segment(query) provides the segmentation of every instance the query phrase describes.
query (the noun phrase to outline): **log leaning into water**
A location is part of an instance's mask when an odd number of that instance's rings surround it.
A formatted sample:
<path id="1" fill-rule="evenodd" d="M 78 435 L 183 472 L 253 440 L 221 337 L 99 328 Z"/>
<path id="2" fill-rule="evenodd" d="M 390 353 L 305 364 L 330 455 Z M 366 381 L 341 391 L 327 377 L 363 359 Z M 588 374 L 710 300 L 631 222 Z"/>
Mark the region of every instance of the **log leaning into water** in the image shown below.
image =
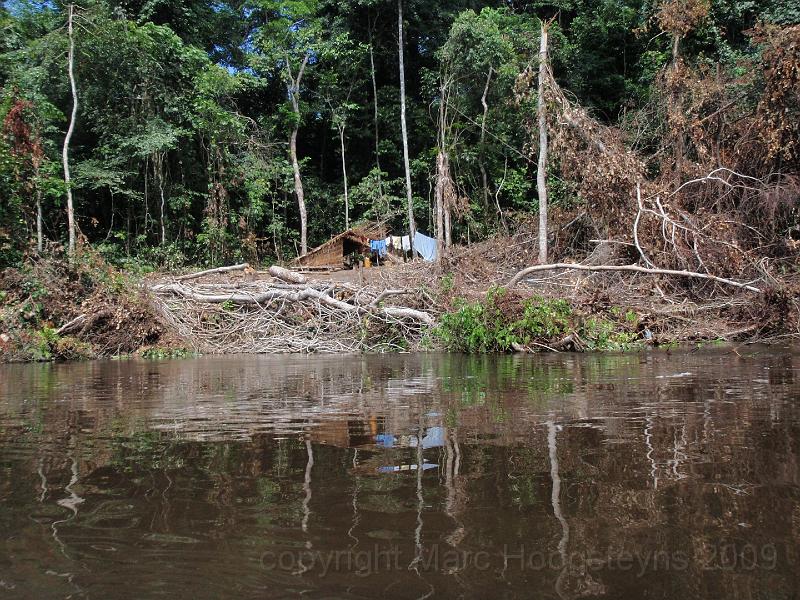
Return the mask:
<path id="1" fill-rule="evenodd" d="M 666 275 L 704 279 L 714 281 L 758 293 L 762 290 L 747 283 L 743 283 L 709 274 L 679 270 L 647 268 L 636 265 L 599 265 L 595 266 L 569 263 L 555 263 L 549 264 L 534 265 L 518 272 L 507 284 L 507 288 L 512 288 L 528 275 L 535 272 L 553 270 L 563 270 L 567 269 L 589 271 L 624 271 L 658 275 Z"/>

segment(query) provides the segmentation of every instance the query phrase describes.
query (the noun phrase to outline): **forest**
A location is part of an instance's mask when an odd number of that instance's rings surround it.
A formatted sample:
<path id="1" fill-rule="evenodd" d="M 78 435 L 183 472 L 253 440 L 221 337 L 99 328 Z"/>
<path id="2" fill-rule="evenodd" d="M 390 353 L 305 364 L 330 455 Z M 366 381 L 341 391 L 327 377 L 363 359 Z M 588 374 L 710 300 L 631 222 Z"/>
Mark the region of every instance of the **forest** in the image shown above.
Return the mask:
<path id="1" fill-rule="evenodd" d="M 38 209 L 42 244 L 69 244 L 68 196 L 74 207 L 74 232 L 114 263 L 135 259 L 161 267 L 236 261 L 274 261 L 292 257 L 359 220 L 384 221 L 397 231 L 408 229 L 407 191 L 420 229 L 436 232 L 437 155 L 447 156 L 447 207 L 452 210 L 454 244 L 483 239 L 538 211 L 536 85 L 541 23 L 549 23 L 550 71 L 566 97 L 591 120 L 555 139 L 547 180 L 552 210 L 616 211 L 622 179 L 670 180 L 673 192 L 682 183 L 722 167 L 767 182 L 775 191 L 755 197 L 736 192 L 726 199 L 746 226 L 765 225 L 786 238 L 796 216 L 800 121 L 798 78 L 800 6 L 781 0 L 564 0 L 556 2 L 444 0 L 440 1 L 331 0 L 214 2 L 104 1 L 73 3 L 12 1 L 0 8 L 0 68 L 2 136 L 0 143 L 0 263 L 10 265 L 36 247 Z M 623 173 L 608 175 L 576 133 L 592 133 L 635 153 L 640 165 L 618 164 Z M 405 178 L 400 94 L 404 91 L 410 180 Z M 68 151 L 68 185 L 62 158 Z M 404 79 L 397 73 L 403 56 Z"/>
<path id="2" fill-rule="evenodd" d="M 442 273 L 458 270 L 459 249 L 492 242 L 510 250 L 517 268 L 560 261 L 678 271 L 771 293 L 788 306 L 782 278 L 796 276 L 800 229 L 800 5 L 786 0 L 350 0 L 250 0 L 236 1 L 86 0 L 75 4 L 13 0 L 0 7 L 0 267 L 17 267 L 46 256 L 73 256 L 82 250 L 124 272 L 167 271 L 247 262 L 254 265 L 284 264 L 358 223 L 376 223 L 393 235 L 421 231 L 438 240 Z M 483 265 L 512 260 L 483 256 Z"/>

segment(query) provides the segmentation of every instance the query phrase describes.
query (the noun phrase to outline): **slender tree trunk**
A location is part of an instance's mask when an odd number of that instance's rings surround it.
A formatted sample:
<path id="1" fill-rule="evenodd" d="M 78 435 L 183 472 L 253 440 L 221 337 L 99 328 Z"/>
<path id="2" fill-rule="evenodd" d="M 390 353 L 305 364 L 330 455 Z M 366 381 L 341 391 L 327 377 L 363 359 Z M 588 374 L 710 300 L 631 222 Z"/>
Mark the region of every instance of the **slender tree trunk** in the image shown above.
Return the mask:
<path id="1" fill-rule="evenodd" d="M 304 191 L 300 173 L 299 163 L 297 157 L 297 144 L 298 128 L 294 127 L 290 136 L 290 154 L 294 177 L 294 186 L 298 204 L 300 217 L 301 237 L 301 255 L 307 254 L 307 214 L 304 196 Z"/>
<path id="2" fill-rule="evenodd" d="M 155 176 L 158 182 L 160 197 L 160 218 L 161 240 L 161 245 L 164 246 L 166 242 L 165 223 L 165 197 L 163 183 L 163 156 L 154 156 L 154 162 Z"/>
<path id="3" fill-rule="evenodd" d="M 307 242 L 307 214 L 299 163 L 297 156 L 297 140 L 300 118 L 299 97 L 299 90 L 304 71 L 309 59 L 308 52 L 304 57 L 296 78 L 292 76 L 290 67 L 289 56 L 286 57 L 291 82 L 288 89 L 288 93 L 290 97 L 295 118 L 295 123 L 291 133 L 289 142 L 291 163 L 293 168 L 295 192 L 297 199 L 300 217 L 301 235 L 301 256 L 307 254 L 308 249 Z"/>
<path id="4" fill-rule="evenodd" d="M 401 125 L 403 145 L 404 164 L 406 185 L 408 224 L 411 247 L 411 251 L 412 259 L 414 256 L 414 238 L 416 231 L 416 226 L 414 217 L 408 142 L 408 138 L 406 118 L 406 104 L 404 58 L 403 27 L 403 0 L 398 0 L 398 45 L 401 115 Z"/>
<path id="5" fill-rule="evenodd" d="M 342 167 L 344 191 L 345 211 L 345 229 L 349 229 L 349 208 L 348 185 L 348 181 L 346 165 L 345 144 L 345 127 L 340 125 L 339 130 L 340 143 L 342 160 Z"/>
<path id="6" fill-rule="evenodd" d="M 452 247 L 451 207 L 450 202 L 450 195 L 447 188 L 450 177 L 449 158 L 448 154 L 445 152 L 443 156 L 443 197 L 444 219 L 444 232 L 445 238 L 444 243 L 446 249 Z"/>
<path id="7" fill-rule="evenodd" d="M 78 100 L 77 89 L 74 74 L 74 46 L 73 27 L 74 5 L 70 4 L 68 8 L 68 36 L 69 40 L 68 57 L 68 74 L 72 98 L 72 110 L 68 129 L 64 139 L 62 154 L 64 177 L 66 186 L 68 230 L 69 237 L 68 248 L 70 256 L 74 255 L 76 242 L 76 229 L 69 163 L 69 144 L 74 131 L 78 107 Z"/>
<path id="8" fill-rule="evenodd" d="M 33 182 L 35 189 L 36 211 L 37 248 L 37 253 L 41 255 L 43 251 L 43 220 L 42 197 L 41 185 L 39 180 L 41 160 L 35 153 L 32 160 L 34 173 Z"/>
<path id="9" fill-rule="evenodd" d="M 493 69 L 490 65 L 481 101 L 483 109 L 483 115 L 481 123 L 480 142 L 479 167 L 482 179 L 483 197 L 484 212 L 488 215 L 489 211 L 489 197 L 488 178 L 485 163 L 485 144 L 486 122 L 488 114 L 488 108 L 487 97 L 491 80 L 493 73 Z"/>
<path id="10" fill-rule="evenodd" d="M 440 85 L 440 90 L 438 124 L 437 139 L 438 150 L 436 160 L 436 177 L 434 194 L 435 198 L 436 222 L 437 261 L 441 260 L 445 246 L 445 218 L 444 214 L 446 169 L 445 164 L 446 158 L 445 154 L 446 142 L 446 109 L 447 95 L 446 76 L 443 75 Z"/>
<path id="11" fill-rule="evenodd" d="M 144 195 L 143 195 L 145 211 L 143 222 L 145 239 L 148 234 L 148 223 L 150 219 L 149 212 L 149 163 L 150 159 L 148 155 L 145 159 L 144 180 Z M 137 235 L 138 233 L 138 221 L 137 223 Z"/>
<path id="12" fill-rule="evenodd" d="M 538 94 L 537 109 L 539 132 L 539 150 L 537 176 L 537 190 L 539 201 L 539 262 L 544 265 L 548 260 L 548 218 L 547 214 L 548 202 L 546 184 L 547 155 L 548 145 L 545 96 L 545 80 L 547 73 L 547 59 L 548 29 L 546 24 L 542 22 L 539 57 Z"/>
<path id="13" fill-rule="evenodd" d="M 444 154 L 440 147 L 436 160 L 436 174 L 435 197 L 436 223 L 437 257 L 437 262 L 440 261 L 443 254 L 443 243 L 444 237 L 443 233 L 444 227 L 444 216 L 443 212 L 444 194 Z"/>
<path id="14" fill-rule="evenodd" d="M 674 184 L 676 188 L 680 186 L 683 161 L 683 157 L 685 152 L 684 143 L 684 133 L 683 128 L 675 129 L 674 164 Z M 677 77 L 674 77 L 672 83 L 673 88 L 672 101 L 673 103 L 672 110 L 679 114 L 682 109 L 682 95 L 677 83 Z M 673 70 L 677 72 L 679 65 L 679 52 L 681 35 L 673 35 L 672 56 L 673 63 L 672 66 Z"/>
<path id="15" fill-rule="evenodd" d="M 378 170 L 378 186 L 379 196 L 383 199 L 382 174 L 380 159 L 379 115 L 379 106 L 377 93 L 376 72 L 374 60 L 374 54 L 372 38 L 372 24 L 368 25 L 369 45 L 370 69 L 373 94 L 374 122 L 374 131 L 375 153 L 376 166 Z"/>
<path id="16" fill-rule="evenodd" d="M 36 222 L 37 228 L 37 252 L 42 255 L 43 249 L 43 222 L 42 199 L 42 194 L 37 185 L 36 196 L 36 200 L 37 218 Z"/>

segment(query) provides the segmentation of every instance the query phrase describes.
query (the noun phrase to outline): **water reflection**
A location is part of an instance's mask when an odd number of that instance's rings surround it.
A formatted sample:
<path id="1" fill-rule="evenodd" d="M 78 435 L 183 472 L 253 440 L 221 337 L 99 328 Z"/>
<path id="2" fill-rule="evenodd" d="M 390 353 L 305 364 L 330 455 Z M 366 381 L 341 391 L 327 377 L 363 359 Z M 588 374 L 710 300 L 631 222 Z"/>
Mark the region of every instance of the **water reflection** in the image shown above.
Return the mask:
<path id="1" fill-rule="evenodd" d="M 66 365 L 29 365 L 0 367 L 0 526 L 4 547 L 0 555 L 0 591 L 13 597 L 286 597 L 470 597 L 615 598 L 668 597 L 791 598 L 800 594 L 796 573 L 800 540 L 800 417 L 797 349 L 757 348 L 604 356 L 470 357 L 442 355 L 311 357 L 229 357 L 170 362 L 103 362 Z"/>

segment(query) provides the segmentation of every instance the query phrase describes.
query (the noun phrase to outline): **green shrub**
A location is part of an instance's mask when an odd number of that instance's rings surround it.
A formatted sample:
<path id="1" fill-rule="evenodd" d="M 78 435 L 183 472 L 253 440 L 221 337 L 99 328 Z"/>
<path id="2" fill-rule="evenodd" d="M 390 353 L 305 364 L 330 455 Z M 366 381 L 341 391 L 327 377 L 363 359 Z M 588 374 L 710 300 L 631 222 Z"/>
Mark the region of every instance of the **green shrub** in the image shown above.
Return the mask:
<path id="1" fill-rule="evenodd" d="M 584 323 L 579 334 L 586 343 L 588 350 L 606 351 L 611 350 L 628 350 L 635 346 L 639 336 L 634 332 L 624 330 L 620 330 L 618 325 L 611 321 L 601 318 L 588 318 Z M 630 322 L 629 316 L 631 312 L 626 313 L 626 321 Z"/>
<path id="2" fill-rule="evenodd" d="M 154 360 L 178 359 L 197 357 L 197 353 L 192 350 L 185 348 L 172 348 L 154 347 L 144 350 L 141 354 L 142 358 Z"/>
<path id="3" fill-rule="evenodd" d="M 462 299 L 456 301 L 454 311 L 444 314 L 436 333 L 447 350 L 471 353 L 508 352 L 518 345 L 528 345 L 537 340 L 548 340 L 565 335 L 570 329 L 571 306 L 564 300 L 552 300 L 536 297 L 522 301 L 520 316 L 519 311 L 520 305 L 512 302 L 499 306 L 508 292 L 503 288 L 491 288 L 485 300 L 471 303 Z"/>

